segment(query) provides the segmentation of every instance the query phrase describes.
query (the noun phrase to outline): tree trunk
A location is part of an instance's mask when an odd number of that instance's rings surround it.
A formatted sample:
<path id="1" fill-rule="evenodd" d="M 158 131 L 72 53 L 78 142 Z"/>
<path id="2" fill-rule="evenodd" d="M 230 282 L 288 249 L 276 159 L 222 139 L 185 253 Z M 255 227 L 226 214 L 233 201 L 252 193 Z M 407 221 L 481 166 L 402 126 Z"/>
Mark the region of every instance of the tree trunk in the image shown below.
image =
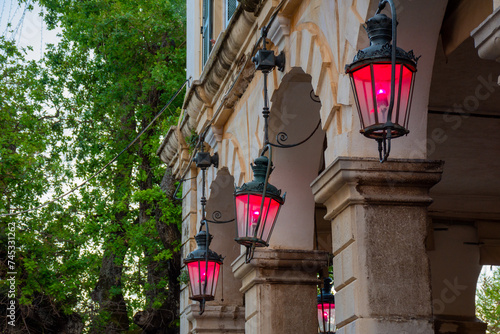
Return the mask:
<path id="1" fill-rule="evenodd" d="M 115 213 L 111 226 L 117 227 L 110 234 L 104 246 L 105 251 L 103 258 L 98 281 L 94 290 L 91 295 L 92 300 L 99 304 L 99 313 L 92 321 L 90 333 L 94 334 L 118 334 L 129 329 L 129 322 L 126 302 L 123 295 L 122 288 L 122 281 L 123 267 L 128 247 L 124 226 L 129 210 L 128 200 L 125 207 Z M 117 160 L 117 172 L 114 178 L 114 208 L 123 207 L 120 204 L 124 198 L 129 198 L 131 189 L 130 178 L 132 171 L 133 163 L 126 154 Z M 117 143 L 127 142 L 135 133 L 136 124 L 133 120 L 134 116 L 133 110 L 121 118 L 122 127 L 120 132 L 117 137 Z"/>
<path id="2" fill-rule="evenodd" d="M 122 283 L 121 281 L 124 261 L 127 249 L 126 243 L 124 239 L 124 231 L 121 230 L 113 235 L 108 242 L 103 259 L 98 282 L 91 296 L 93 300 L 99 304 L 100 308 L 98 317 L 93 319 L 91 333 L 99 334 L 97 333 L 118 334 L 129 329 L 129 322 L 127 312 L 127 306 L 122 291 Z M 116 224 L 121 220 L 117 219 Z"/>
<path id="3" fill-rule="evenodd" d="M 149 285 L 153 288 L 145 293 L 148 303 L 147 309 L 136 313 L 134 317 L 134 322 L 143 329 L 143 333 L 152 334 L 179 334 L 179 329 L 175 321 L 179 318 L 179 306 L 180 286 L 178 279 L 180 272 L 180 253 L 174 249 L 177 242 L 182 238 L 176 224 L 166 224 L 161 221 L 161 209 L 157 200 L 152 203 L 145 202 L 140 204 L 140 219 L 143 223 L 150 219 L 154 219 L 156 228 L 163 246 L 173 252 L 173 256 L 170 260 L 155 261 L 149 262 L 147 278 Z M 152 188 L 152 183 L 151 162 L 149 156 L 141 150 L 139 154 L 142 160 L 141 169 L 145 171 L 147 176 L 146 180 L 140 183 L 140 189 L 148 189 Z M 175 189 L 174 181 L 171 174 L 171 170 L 167 169 L 160 185 L 162 190 L 167 194 L 170 200 Z M 158 308 L 153 308 L 153 302 L 160 293 L 166 294 L 165 302 Z M 157 285 L 163 277 L 168 277 L 168 288 L 157 289 Z M 146 248 L 145 253 L 146 258 L 152 259 L 155 254 L 149 254 Z M 146 212 L 154 212 L 153 217 L 149 216 Z"/>

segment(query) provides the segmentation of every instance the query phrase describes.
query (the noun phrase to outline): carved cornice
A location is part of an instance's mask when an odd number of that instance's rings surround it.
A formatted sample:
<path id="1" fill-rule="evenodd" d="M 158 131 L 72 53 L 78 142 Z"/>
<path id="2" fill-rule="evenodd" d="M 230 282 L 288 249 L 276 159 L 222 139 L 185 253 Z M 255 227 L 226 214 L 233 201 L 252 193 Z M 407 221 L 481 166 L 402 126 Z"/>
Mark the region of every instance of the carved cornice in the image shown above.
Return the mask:
<path id="1" fill-rule="evenodd" d="M 241 4 L 242 7 L 245 11 L 257 14 L 260 10 L 265 0 L 238 0 Z"/>
<path id="2" fill-rule="evenodd" d="M 156 153 L 160 158 L 163 162 L 167 163 L 172 160 L 173 156 L 177 153 L 178 146 L 179 144 L 178 139 L 176 134 L 177 126 L 173 126 L 168 130 L 167 134 L 161 144 Z"/>
<path id="3" fill-rule="evenodd" d="M 257 284 L 282 284 L 305 285 L 318 285 L 319 281 L 316 275 L 318 271 L 327 266 L 329 256 L 328 252 L 317 250 L 310 251 L 304 250 L 278 249 L 263 249 L 259 248 L 255 252 L 253 259 L 248 263 L 245 262 L 245 254 L 240 255 L 231 265 L 234 274 L 236 278 L 242 280 L 242 287 L 239 292 L 244 293 Z"/>
<path id="4" fill-rule="evenodd" d="M 179 150 L 183 148 L 179 146 L 180 139 L 176 137 L 179 135 L 188 136 L 191 132 L 197 128 L 197 124 L 204 106 L 212 106 L 215 98 L 219 93 L 221 85 L 232 66 L 256 19 L 255 14 L 243 10 L 243 5 L 238 8 L 225 31 L 222 32 L 213 48 L 210 56 L 199 79 L 194 81 L 188 90 L 182 108 L 186 110 L 185 116 L 178 132 L 169 131 L 157 154 L 162 157 L 162 161 L 174 166 L 172 159 L 177 159 L 180 155 L 174 153 L 175 149 Z M 253 71 L 248 71 L 246 67 L 243 72 L 243 76 L 240 82 L 246 87 L 253 77 Z M 237 100 L 242 94 L 245 89 L 235 89 L 235 91 L 230 97 L 230 107 L 234 106 Z M 247 62 L 240 62 L 242 67 Z M 250 1 L 245 5 L 252 5 Z M 167 152 L 162 151 L 167 148 Z"/>

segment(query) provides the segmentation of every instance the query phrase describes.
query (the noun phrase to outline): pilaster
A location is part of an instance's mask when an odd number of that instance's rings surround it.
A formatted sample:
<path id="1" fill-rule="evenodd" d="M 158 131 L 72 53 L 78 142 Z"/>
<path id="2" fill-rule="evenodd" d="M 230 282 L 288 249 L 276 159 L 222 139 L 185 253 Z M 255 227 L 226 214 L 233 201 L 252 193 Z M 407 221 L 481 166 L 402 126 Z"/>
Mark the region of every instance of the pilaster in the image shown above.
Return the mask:
<path id="1" fill-rule="evenodd" d="M 425 247 L 428 220 L 427 207 L 432 201 L 428 190 L 440 180 L 443 162 L 418 160 L 392 160 L 381 164 L 375 159 L 340 157 L 333 162 L 311 185 L 317 203 L 323 203 L 327 208 L 326 219 L 332 219 L 332 243 L 334 255 L 334 272 L 336 295 L 336 312 L 337 334 L 352 333 L 427 333 L 433 333 L 432 301 L 429 262 Z"/>
<path id="2" fill-rule="evenodd" d="M 328 253 L 321 251 L 287 250 L 283 249 L 257 249 L 253 258 L 249 264 L 245 263 L 245 255 L 241 256 L 233 262 L 232 266 L 235 277 L 242 280 L 241 292 L 245 293 L 245 332 L 254 334 L 315 333 L 318 327 L 316 306 L 317 286 L 320 282 L 317 277 L 317 272 L 328 264 Z"/>

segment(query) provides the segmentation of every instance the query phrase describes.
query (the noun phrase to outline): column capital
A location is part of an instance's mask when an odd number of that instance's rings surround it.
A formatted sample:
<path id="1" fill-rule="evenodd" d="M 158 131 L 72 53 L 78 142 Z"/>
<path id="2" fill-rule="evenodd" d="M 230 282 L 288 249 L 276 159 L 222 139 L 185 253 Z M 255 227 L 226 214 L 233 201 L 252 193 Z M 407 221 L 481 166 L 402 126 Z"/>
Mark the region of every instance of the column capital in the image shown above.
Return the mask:
<path id="1" fill-rule="evenodd" d="M 443 168 L 443 161 L 396 159 L 381 163 L 377 159 L 363 158 L 339 157 L 329 166 L 312 182 L 311 186 L 316 202 L 324 204 L 327 208 L 326 219 L 333 219 L 349 205 L 358 204 L 412 205 L 427 206 L 433 202 L 428 193 L 430 188 L 440 181 Z"/>
<path id="2" fill-rule="evenodd" d="M 190 304 L 185 311 L 187 319 L 194 325 L 190 333 L 220 333 L 222 328 L 224 329 L 224 333 L 245 333 L 245 309 L 243 306 L 225 305 L 213 305 L 210 303 L 205 304 L 205 310 L 203 314 L 199 316 L 199 304 Z"/>
<path id="3" fill-rule="evenodd" d="M 500 62 L 500 15 L 500 7 L 497 7 L 492 14 L 487 17 L 478 27 L 471 32 L 471 35 L 474 39 L 475 43 L 475 47 L 477 48 L 479 56 L 484 59 L 488 59 L 495 60 L 498 62 Z"/>
<path id="4" fill-rule="evenodd" d="M 245 332 L 255 334 L 282 333 L 311 333 L 316 332 L 318 327 L 317 316 L 317 284 L 321 283 L 317 276 L 318 271 L 328 265 L 328 253 L 323 251 L 294 250 L 284 249 L 257 249 L 250 263 L 245 263 L 245 255 L 240 256 L 232 264 L 232 270 L 236 277 L 242 280 L 242 287 L 240 291 L 245 293 Z"/>
<path id="5" fill-rule="evenodd" d="M 239 290 L 244 293 L 257 284 L 275 284 L 308 285 L 317 285 L 321 282 L 315 277 L 317 272 L 328 265 L 328 252 L 322 251 L 291 250 L 287 249 L 256 249 L 254 257 L 249 264 L 245 263 L 245 253 L 238 257 L 231 265 L 235 277 L 242 280 L 242 288 Z"/>

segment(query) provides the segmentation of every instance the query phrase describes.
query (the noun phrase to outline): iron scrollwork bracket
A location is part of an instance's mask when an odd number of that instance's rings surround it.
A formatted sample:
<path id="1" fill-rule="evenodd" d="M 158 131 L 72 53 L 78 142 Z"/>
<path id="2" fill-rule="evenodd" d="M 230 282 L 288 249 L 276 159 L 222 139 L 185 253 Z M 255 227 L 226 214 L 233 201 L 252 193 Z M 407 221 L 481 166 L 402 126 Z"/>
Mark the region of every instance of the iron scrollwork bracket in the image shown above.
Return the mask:
<path id="1" fill-rule="evenodd" d="M 234 218 L 230 220 L 218 220 L 222 218 L 222 213 L 219 211 L 214 211 L 212 214 L 212 219 L 214 220 L 210 220 L 206 219 L 206 221 L 210 223 L 221 224 L 230 223 L 235 221 L 235 218 Z"/>
<path id="2" fill-rule="evenodd" d="M 276 142 L 278 143 L 269 143 L 271 146 L 279 148 L 291 148 L 296 147 L 308 141 L 316 132 L 320 127 L 321 123 L 321 118 L 312 133 L 307 137 L 303 140 L 297 143 L 293 144 L 285 144 L 284 142 L 288 140 L 288 136 L 286 132 L 279 132 L 276 137 Z M 317 103 L 321 103 L 318 96 L 314 94 L 314 90 L 311 90 L 310 95 L 311 100 Z"/>

